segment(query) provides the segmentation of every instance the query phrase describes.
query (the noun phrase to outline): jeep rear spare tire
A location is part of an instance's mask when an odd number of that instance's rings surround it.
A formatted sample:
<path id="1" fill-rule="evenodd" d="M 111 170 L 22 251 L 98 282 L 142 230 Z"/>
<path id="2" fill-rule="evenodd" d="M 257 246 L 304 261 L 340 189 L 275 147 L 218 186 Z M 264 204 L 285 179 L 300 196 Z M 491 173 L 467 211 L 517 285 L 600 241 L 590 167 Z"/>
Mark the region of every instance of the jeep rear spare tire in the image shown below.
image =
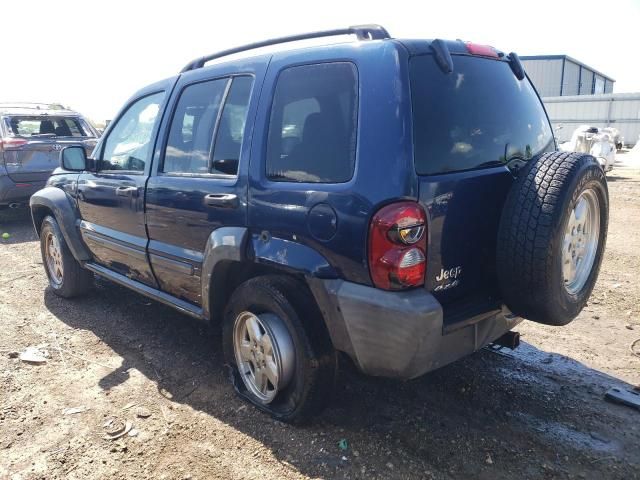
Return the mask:
<path id="1" fill-rule="evenodd" d="M 590 155 L 571 152 L 552 152 L 530 161 L 520 172 L 509 193 L 502 213 L 497 242 L 497 271 L 500 288 L 507 306 L 516 314 L 534 321 L 551 325 L 566 325 L 578 315 L 586 303 L 596 282 L 605 246 L 608 222 L 608 191 L 605 176 L 596 159 Z"/>

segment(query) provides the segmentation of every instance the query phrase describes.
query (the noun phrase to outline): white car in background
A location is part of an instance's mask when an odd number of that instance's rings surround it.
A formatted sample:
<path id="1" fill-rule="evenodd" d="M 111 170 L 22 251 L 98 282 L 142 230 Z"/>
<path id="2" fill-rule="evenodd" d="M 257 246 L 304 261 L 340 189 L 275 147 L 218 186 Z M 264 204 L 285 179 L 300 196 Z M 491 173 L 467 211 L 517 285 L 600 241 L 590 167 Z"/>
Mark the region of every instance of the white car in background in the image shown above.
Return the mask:
<path id="1" fill-rule="evenodd" d="M 588 153 L 594 156 L 602 167 L 603 171 L 608 172 L 612 170 L 615 163 L 616 153 L 615 132 L 610 131 L 613 129 L 599 129 L 595 127 L 587 125 L 582 125 L 576 129 L 573 133 L 570 141 L 559 145 L 560 150 Z"/>

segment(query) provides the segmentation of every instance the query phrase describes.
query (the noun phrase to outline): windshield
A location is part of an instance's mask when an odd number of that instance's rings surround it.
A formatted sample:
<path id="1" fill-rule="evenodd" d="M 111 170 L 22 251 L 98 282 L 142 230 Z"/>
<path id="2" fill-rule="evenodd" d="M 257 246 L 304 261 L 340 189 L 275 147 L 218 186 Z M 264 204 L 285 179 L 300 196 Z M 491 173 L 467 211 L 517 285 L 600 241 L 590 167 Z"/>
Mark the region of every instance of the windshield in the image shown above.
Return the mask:
<path id="1" fill-rule="evenodd" d="M 5 129 L 11 136 L 32 137 L 95 137 L 94 133 L 85 120 L 79 117 L 57 116 L 12 116 L 4 118 Z"/>
<path id="2" fill-rule="evenodd" d="M 447 75 L 440 69 L 431 55 L 415 56 L 410 61 L 411 90 L 413 114 L 414 146 L 415 167 L 418 174 L 435 174 L 502 165 L 513 159 L 527 160 L 539 154 L 555 148 L 551 129 L 542 105 L 528 79 L 519 81 L 511 70 L 507 62 L 468 56 L 453 55 L 454 71 Z"/>

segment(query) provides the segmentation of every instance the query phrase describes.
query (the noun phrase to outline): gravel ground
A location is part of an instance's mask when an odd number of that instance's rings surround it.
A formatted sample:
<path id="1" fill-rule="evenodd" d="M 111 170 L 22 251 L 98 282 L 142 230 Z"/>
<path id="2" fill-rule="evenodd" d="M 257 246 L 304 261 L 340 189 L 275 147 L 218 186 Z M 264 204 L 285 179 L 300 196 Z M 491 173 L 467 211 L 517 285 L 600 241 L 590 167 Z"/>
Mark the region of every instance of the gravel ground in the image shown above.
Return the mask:
<path id="1" fill-rule="evenodd" d="M 95 290 L 84 298 L 65 302 L 48 290 L 38 246 L 26 211 L 0 212 L 0 232 L 9 232 L 11 237 L 0 243 L 0 478 L 222 479 L 375 478 L 605 478 L 640 479 L 640 411 L 606 402 L 603 394 L 613 386 L 631 390 L 640 384 L 640 359 L 631 352 L 630 344 L 640 337 L 640 168 L 633 162 L 610 173 L 611 219 L 606 255 L 594 296 L 579 318 L 567 328 L 553 328 L 526 322 L 519 326 L 524 344 L 514 352 L 482 352 L 413 381 L 403 383 L 365 377 L 350 371 L 342 372 L 336 394 L 329 409 L 310 426 L 294 427 L 274 421 L 238 400 L 226 379 L 217 335 L 208 335 L 205 327 L 163 306 L 106 281 L 97 281 Z M 50 353 L 46 364 L 29 365 L 14 357 L 28 346 L 39 346 Z M 130 433 L 116 440 L 105 438 L 106 433 L 127 420 L 133 425 Z"/>

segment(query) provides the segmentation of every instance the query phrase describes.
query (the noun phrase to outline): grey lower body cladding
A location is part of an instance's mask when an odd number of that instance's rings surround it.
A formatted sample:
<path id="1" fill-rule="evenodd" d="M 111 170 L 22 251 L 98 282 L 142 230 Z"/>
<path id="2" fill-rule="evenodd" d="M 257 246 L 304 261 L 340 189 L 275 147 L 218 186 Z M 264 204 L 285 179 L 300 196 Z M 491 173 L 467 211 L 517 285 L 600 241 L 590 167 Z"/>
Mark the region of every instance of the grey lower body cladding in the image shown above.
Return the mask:
<path id="1" fill-rule="evenodd" d="M 482 348 L 516 326 L 523 319 L 512 315 L 505 309 L 462 322 L 460 328 L 444 328 L 442 306 L 427 290 L 419 289 L 402 292 L 390 292 L 339 280 L 326 280 L 310 279 L 309 283 L 322 312 L 335 348 L 348 354 L 362 372 L 369 375 L 405 379 L 414 378 L 459 359 Z"/>

